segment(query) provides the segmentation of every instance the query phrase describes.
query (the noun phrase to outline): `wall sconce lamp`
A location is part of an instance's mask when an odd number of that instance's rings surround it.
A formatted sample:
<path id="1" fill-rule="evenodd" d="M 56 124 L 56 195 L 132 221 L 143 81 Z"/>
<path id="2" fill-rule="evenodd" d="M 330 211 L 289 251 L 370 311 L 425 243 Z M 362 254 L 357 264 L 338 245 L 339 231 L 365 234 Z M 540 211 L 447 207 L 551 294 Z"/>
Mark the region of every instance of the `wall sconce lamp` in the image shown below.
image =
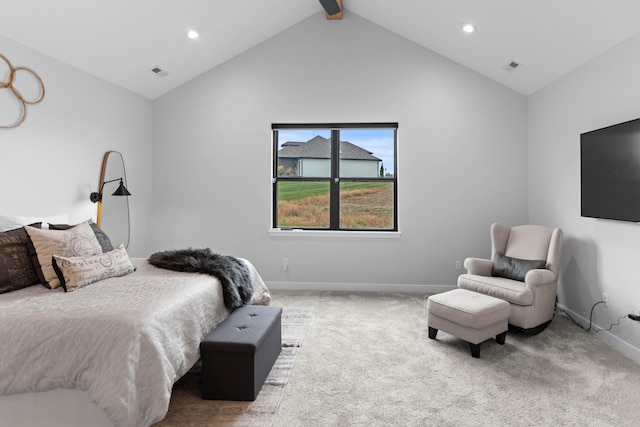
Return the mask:
<path id="1" fill-rule="evenodd" d="M 113 180 L 105 181 L 100 188 L 99 192 L 91 192 L 90 197 L 91 202 L 96 203 L 102 199 L 102 196 L 104 185 L 111 182 L 120 181 L 120 183 L 118 187 L 112 195 L 115 196 L 130 196 L 131 194 L 126 188 L 123 183 L 123 178 L 119 178 Z"/>

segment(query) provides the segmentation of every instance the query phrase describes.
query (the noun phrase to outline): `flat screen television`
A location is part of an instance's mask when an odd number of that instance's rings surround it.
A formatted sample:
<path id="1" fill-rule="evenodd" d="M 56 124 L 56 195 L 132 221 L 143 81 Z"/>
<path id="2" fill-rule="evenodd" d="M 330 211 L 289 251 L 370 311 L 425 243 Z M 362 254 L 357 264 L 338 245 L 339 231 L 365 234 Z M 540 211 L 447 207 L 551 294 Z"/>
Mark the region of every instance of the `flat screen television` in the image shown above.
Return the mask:
<path id="1" fill-rule="evenodd" d="M 580 135 L 581 153 L 581 216 L 635 222 L 640 222 L 640 119 L 630 121 L 584 133 Z"/>

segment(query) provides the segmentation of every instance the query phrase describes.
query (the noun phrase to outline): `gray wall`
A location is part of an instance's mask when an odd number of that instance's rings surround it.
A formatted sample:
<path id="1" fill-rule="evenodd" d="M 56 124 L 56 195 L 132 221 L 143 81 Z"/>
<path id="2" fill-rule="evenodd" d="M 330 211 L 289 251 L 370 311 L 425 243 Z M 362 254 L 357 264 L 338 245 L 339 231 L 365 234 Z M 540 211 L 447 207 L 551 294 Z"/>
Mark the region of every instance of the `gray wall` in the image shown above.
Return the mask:
<path id="1" fill-rule="evenodd" d="M 362 289 L 408 289 L 456 285 L 455 261 L 470 256 L 490 256 L 489 226 L 495 221 L 513 225 L 527 222 L 527 98 L 353 14 L 347 14 L 342 22 L 329 22 L 319 13 L 154 101 L 153 117 L 153 231 L 149 251 L 198 245 L 251 259 L 269 285 L 276 287 Z M 284 238 L 268 235 L 271 224 L 271 123 L 342 122 L 391 122 L 399 122 L 399 221 L 401 236 L 395 239 L 309 236 Z M 282 272 L 282 257 L 289 258 L 289 271 Z"/>
<path id="2" fill-rule="evenodd" d="M 601 328 L 607 328 L 621 316 L 637 311 L 640 307 L 640 282 L 636 268 L 640 260 L 640 225 L 629 223 L 580 217 L 580 134 L 589 131 L 640 117 L 640 86 L 637 81 L 640 74 L 640 35 L 632 38 L 529 97 L 529 214 L 532 222 L 558 224 L 566 231 L 558 302 L 588 323 L 591 307 L 602 298 L 602 292 L 608 293 L 610 301 L 607 308 L 599 304 L 594 311 L 594 322 Z M 610 332 L 600 331 L 598 335 L 640 361 L 640 323 L 623 318 Z"/>
<path id="3" fill-rule="evenodd" d="M 19 127 L 12 129 L 0 129 L 0 215 L 27 216 L 69 214 L 72 223 L 95 217 L 97 206 L 89 201 L 89 193 L 97 191 L 103 156 L 106 151 L 115 150 L 122 152 L 126 164 L 129 188 L 136 198 L 131 200 L 132 238 L 129 253 L 143 257 L 143 247 L 146 239 L 151 195 L 151 101 L 105 81 L 78 70 L 8 39 L 0 36 L 0 51 L 16 66 L 26 66 L 37 72 L 44 82 L 46 94 L 41 104 L 29 106 L 26 121 Z"/>

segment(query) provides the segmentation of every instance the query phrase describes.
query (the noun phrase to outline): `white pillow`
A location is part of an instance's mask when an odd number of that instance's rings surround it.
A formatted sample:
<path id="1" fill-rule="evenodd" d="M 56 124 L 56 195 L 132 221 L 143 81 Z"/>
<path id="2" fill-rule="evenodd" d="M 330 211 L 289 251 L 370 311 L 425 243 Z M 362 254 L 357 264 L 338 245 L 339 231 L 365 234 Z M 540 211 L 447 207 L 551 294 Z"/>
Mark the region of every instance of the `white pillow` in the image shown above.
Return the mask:
<path id="1" fill-rule="evenodd" d="M 61 277 L 62 285 L 66 292 L 72 292 L 83 286 L 111 277 L 123 276 L 136 270 L 131 262 L 123 244 L 109 252 L 83 257 L 65 257 L 54 254 L 55 264 Z"/>
<path id="2" fill-rule="evenodd" d="M 47 229 L 49 223 L 54 224 L 66 224 L 69 222 L 67 213 L 62 215 L 35 217 L 11 216 L 0 216 L 0 232 L 20 228 L 26 225 L 42 222 L 42 228 Z"/>
<path id="3" fill-rule="evenodd" d="M 91 227 L 87 221 L 74 227 L 64 230 L 43 230 L 28 226 L 25 227 L 35 250 L 36 257 L 32 259 L 38 263 L 40 267 L 36 266 L 36 271 L 41 270 L 39 275 L 45 286 L 54 289 L 60 286 L 60 281 L 56 274 L 52 265 L 52 258 L 54 254 L 62 256 L 86 256 L 101 253 L 102 249 Z"/>

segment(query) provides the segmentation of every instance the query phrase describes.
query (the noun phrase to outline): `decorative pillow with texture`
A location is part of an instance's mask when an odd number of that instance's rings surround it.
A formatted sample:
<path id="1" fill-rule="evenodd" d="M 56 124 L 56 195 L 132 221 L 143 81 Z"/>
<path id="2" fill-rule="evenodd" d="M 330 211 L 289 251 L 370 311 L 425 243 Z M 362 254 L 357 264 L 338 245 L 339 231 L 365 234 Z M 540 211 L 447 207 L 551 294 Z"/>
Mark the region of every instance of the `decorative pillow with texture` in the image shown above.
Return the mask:
<path id="1" fill-rule="evenodd" d="M 72 292 L 86 285 L 111 277 L 123 276 L 134 271 L 135 269 L 123 245 L 118 246 L 120 247 L 108 252 L 84 257 L 65 257 L 54 254 L 54 268 L 56 268 L 61 282 L 66 292 Z"/>
<path id="2" fill-rule="evenodd" d="M 101 253 L 102 249 L 92 229 L 88 223 L 84 222 L 67 230 L 42 230 L 25 225 L 25 229 L 29 235 L 33 247 L 32 260 L 40 279 L 44 285 L 52 289 L 59 287 L 61 283 L 52 265 L 52 258 L 54 254 L 67 257 L 95 255 Z"/>
<path id="3" fill-rule="evenodd" d="M 43 223 L 43 228 L 48 228 L 45 224 L 52 223 L 68 223 L 68 215 L 64 214 L 62 215 L 44 217 L 33 217 L 11 216 L 0 216 L 0 231 L 5 231 L 19 228 L 34 223 Z"/>
<path id="4" fill-rule="evenodd" d="M 538 269 L 546 267 L 546 260 L 527 260 L 508 257 L 496 251 L 493 262 L 494 263 L 492 271 L 493 276 L 503 277 L 524 282 L 526 274 L 530 269 Z"/>
<path id="5" fill-rule="evenodd" d="M 110 240 L 107 234 L 94 223 L 92 221 L 88 221 L 99 243 L 102 248 L 102 252 L 108 252 L 114 249 Z M 61 224 L 49 224 L 49 229 L 56 230 L 65 230 L 73 227 L 73 225 Z"/>
<path id="6" fill-rule="evenodd" d="M 0 293 L 12 291 L 40 283 L 39 279 L 32 263 L 28 248 L 29 238 L 25 230 L 21 228 L 4 232 L 0 232 Z"/>
<path id="7" fill-rule="evenodd" d="M 90 225 L 98 241 L 102 248 L 103 252 L 108 252 L 114 249 L 109 237 L 103 230 L 99 228 L 97 224 L 90 222 Z"/>

